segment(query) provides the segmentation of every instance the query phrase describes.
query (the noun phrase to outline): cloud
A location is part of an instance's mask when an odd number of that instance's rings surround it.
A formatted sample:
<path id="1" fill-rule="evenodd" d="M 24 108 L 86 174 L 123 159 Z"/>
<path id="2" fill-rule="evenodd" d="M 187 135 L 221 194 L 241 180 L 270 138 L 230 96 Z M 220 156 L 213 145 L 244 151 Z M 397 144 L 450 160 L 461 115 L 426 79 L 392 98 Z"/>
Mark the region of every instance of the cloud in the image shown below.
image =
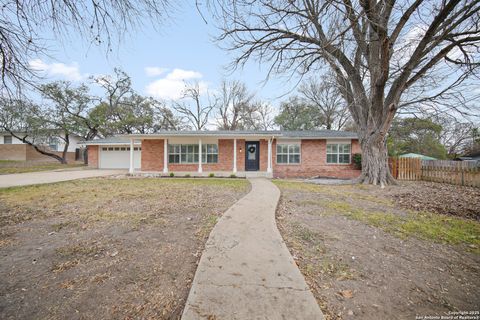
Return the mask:
<path id="1" fill-rule="evenodd" d="M 167 68 L 155 67 L 145 67 L 144 69 L 147 76 L 149 77 L 153 77 L 158 76 L 164 73 L 169 70 Z"/>
<path id="2" fill-rule="evenodd" d="M 204 76 L 200 73 L 195 71 L 179 69 L 175 69 L 170 72 L 163 78 L 154 81 L 147 85 L 146 92 L 154 97 L 159 98 L 176 100 L 182 97 L 182 92 L 185 88 L 185 81 L 198 80 Z M 205 92 L 208 87 L 207 83 L 203 81 L 199 81 L 200 90 Z"/>
<path id="3" fill-rule="evenodd" d="M 198 79 L 203 77 L 201 73 L 194 71 L 179 69 L 174 69 L 173 71 L 168 74 L 166 78 L 172 80 L 183 80 L 194 79 Z"/>
<path id="4" fill-rule="evenodd" d="M 49 64 L 45 62 L 40 59 L 34 59 L 30 61 L 29 60 L 29 64 L 32 69 L 39 72 L 43 72 L 46 76 L 59 77 L 72 81 L 80 81 L 86 78 L 88 75 L 80 73 L 79 67 L 77 63 L 73 63 L 69 65 L 62 63 L 53 63 Z"/>

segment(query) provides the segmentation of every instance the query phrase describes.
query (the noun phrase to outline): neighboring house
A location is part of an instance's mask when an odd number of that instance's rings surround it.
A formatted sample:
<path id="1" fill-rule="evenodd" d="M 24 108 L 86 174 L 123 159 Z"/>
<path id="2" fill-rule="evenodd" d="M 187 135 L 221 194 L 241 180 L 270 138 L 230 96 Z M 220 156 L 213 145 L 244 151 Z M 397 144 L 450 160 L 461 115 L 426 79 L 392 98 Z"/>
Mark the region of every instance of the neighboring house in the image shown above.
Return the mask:
<path id="1" fill-rule="evenodd" d="M 360 173 L 352 162 L 352 155 L 361 151 L 356 133 L 328 130 L 318 131 L 167 131 L 154 134 L 138 134 L 118 136 L 112 138 L 87 141 L 89 166 L 97 168 L 129 168 L 130 172 L 138 171 L 144 173 L 168 174 L 172 172 L 178 174 L 207 175 L 211 173 L 223 176 L 234 174 L 244 176 L 256 171 L 256 175 L 279 177 L 311 177 L 318 176 L 342 178 L 356 178 Z"/>
<path id="2" fill-rule="evenodd" d="M 412 153 L 408 153 L 398 156 L 401 158 L 420 158 L 422 160 L 437 160 L 437 159 L 432 157 L 420 154 Z"/>
<path id="3" fill-rule="evenodd" d="M 39 153 L 32 147 L 6 132 L 0 132 L 0 160 L 40 161 L 58 161 L 50 157 Z M 67 154 L 67 160 L 69 161 L 82 160 L 82 153 L 80 152 L 82 137 L 75 135 L 69 135 L 69 144 Z M 61 156 L 65 145 L 64 140 L 53 137 L 52 138 L 48 138 L 42 146 L 47 151 L 55 153 Z M 18 136 L 22 137 L 25 134 L 19 133 L 14 133 Z"/>
<path id="4" fill-rule="evenodd" d="M 480 162 L 480 151 L 474 151 L 476 152 L 471 152 L 457 158 L 458 160 L 465 161 L 469 161 Z"/>

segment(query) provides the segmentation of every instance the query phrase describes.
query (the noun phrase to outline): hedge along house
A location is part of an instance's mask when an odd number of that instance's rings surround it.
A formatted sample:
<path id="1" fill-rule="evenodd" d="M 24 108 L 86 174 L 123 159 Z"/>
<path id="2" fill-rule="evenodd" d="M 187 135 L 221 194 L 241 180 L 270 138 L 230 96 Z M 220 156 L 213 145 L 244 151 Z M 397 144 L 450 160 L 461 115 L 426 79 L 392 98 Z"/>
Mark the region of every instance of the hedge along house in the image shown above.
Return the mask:
<path id="1" fill-rule="evenodd" d="M 217 176 L 228 176 L 232 174 L 239 176 L 294 177 L 311 177 L 318 176 L 340 178 L 355 178 L 361 173 L 352 162 L 352 155 L 361 152 L 356 133 L 351 132 L 324 130 L 317 131 L 166 131 L 153 134 L 141 134 L 123 135 L 107 139 L 87 141 L 89 166 L 97 168 L 128 168 L 130 173 L 167 175 L 173 172 L 176 175 L 206 176 L 213 173 Z"/>

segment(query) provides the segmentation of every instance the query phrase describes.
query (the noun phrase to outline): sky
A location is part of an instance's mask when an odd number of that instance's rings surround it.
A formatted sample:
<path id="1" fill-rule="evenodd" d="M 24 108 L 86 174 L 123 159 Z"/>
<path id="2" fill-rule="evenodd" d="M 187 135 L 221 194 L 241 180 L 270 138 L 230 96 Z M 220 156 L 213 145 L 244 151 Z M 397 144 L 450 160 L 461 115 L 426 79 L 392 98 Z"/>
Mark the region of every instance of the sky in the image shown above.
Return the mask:
<path id="1" fill-rule="evenodd" d="M 291 92 L 295 84 L 279 77 L 265 82 L 267 70 L 261 69 L 258 63 L 253 61 L 240 70 L 232 71 L 227 68 L 234 57 L 214 43 L 213 38 L 217 33 L 212 21 L 205 22 L 195 7 L 184 4 L 181 8 L 177 8 L 168 21 L 156 28 L 147 23 L 142 27 L 126 35 L 119 45 L 114 45 L 112 52 L 106 54 L 106 48 L 94 45 L 74 35 L 69 35 L 68 39 L 52 41 L 50 45 L 50 57 L 34 58 L 30 61 L 32 67 L 42 72 L 46 81 L 55 80 L 67 80 L 77 83 L 88 80 L 89 76 L 112 74 L 115 67 L 119 67 L 131 76 L 134 89 L 141 94 L 161 99 L 178 99 L 184 86 L 184 81 L 199 81 L 202 87 L 214 91 L 223 79 L 243 81 L 251 91 L 256 93 L 257 97 L 268 102 L 275 107 Z M 211 19 L 208 15 L 204 13 L 205 19 Z M 56 38 L 51 33 L 48 38 Z"/>

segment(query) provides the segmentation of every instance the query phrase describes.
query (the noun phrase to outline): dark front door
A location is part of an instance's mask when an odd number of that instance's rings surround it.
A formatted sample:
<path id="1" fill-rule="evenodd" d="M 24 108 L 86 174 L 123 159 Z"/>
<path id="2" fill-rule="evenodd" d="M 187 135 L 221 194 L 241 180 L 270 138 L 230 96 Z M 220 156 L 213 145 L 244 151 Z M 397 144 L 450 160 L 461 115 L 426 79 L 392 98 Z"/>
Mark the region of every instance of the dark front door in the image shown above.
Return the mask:
<path id="1" fill-rule="evenodd" d="M 245 147 L 245 170 L 248 171 L 258 171 L 259 169 L 259 142 L 246 142 Z"/>

